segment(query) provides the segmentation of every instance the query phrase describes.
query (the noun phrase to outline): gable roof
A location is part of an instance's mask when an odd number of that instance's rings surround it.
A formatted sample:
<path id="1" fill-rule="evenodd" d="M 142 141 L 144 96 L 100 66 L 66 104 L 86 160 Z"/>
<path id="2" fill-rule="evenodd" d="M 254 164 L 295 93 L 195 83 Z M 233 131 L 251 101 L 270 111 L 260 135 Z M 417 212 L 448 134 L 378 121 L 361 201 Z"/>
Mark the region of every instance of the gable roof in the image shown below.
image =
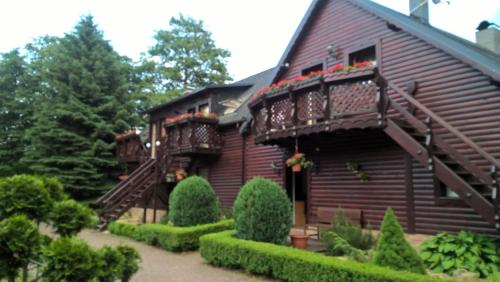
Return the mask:
<path id="1" fill-rule="evenodd" d="M 479 70 L 496 81 L 500 81 L 500 56 L 471 42 L 439 29 L 379 4 L 372 1 L 364 0 L 346 0 L 376 16 L 381 18 L 395 25 L 399 28 L 409 33 L 446 52 L 467 64 Z M 283 67 L 293 54 L 302 37 L 307 31 L 307 27 L 323 4 L 330 0 L 314 0 L 311 4 L 280 60 L 277 68 L 273 76 L 274 83 L 283 70 Z"/>

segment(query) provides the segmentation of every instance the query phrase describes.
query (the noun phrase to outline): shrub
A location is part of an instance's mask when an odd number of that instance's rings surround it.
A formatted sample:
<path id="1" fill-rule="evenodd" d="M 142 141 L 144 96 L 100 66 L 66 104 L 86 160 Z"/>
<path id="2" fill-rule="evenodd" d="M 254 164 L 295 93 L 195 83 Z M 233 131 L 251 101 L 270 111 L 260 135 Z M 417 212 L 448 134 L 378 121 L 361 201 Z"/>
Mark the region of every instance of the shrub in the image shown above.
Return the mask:
<path id="1" fill-rule="evenodd" d="M 55 177 L 53 177 L 41 176 L 40 179 L 43 183 L 44 187 L 46 188 L 49 193 L 50 196 L 53 201 L 61 201 L 66 199 L 69 197 L 64 193 L 64 189 L 62 183 Z"/>
<path id="2" fill-rule="evenodd" d="M 124 265 L 125 261 L 125 257 L 116 249 L 109 246 L 105 246 L 97 251 L 98 259 L 96 267 L 96 275 L 97 281 L 102 282 L 113 282 L 117 280 L 121 277 L 122 269 Z"/>
<path id="3" fill-rule="evenodd" d="M 346 216 L 342 209 L 338 209 L 335 214 L 334 219 L 330 228 L 329 231 L 333 232 L 348 242 L 352 246 L 358 249 L 364 250 L 368 250 L 373 247 L 375 243 L 375 239 L 372 234 L 371 230 L 364 231 L 360 226 L 351 222 Z"/>
<path id="4" fill-rule="evenodd" d="M 35 225 L 24 215 L 18 215 L 0 221 L 0 277 L 7 276 L 11 282 L 17 277 L 19 270 L 27 267 L 31 259 L 35 258 L 38 254 L 41 242 L 41 238 Z"/>
<path id="5" fill-rule="evenodd" d="M 139 269 L 139 263 L 141 258 L 138 252 L 134 248 L 127 246 L 117 246 L 117 250 L 124 258 L 124 260 L 120 270 L 121 270 L 119 277 L 120 277 L 122 282 L 129 282 L 132 277 Z"/>
<path id="6" fill-rule="evenodd" d="M 94 221 L 94 212 L 85 206 L 78 203 L 73 200 L 66 200 L 55 203 L 52 211 L 50 215 L 50 218 L 57 233 L 62 236 L 70 236 L 78 234 L 83 228 L 92 226 L 95 222 Z"/>
<path id="7" fill-rule="evenodd" d="M 278 184 L 273 181 L 258 177 L 255 177 L 249 181 L 242 187 L 234 204 L 234 213 L 235 225 L 238 237 L 243 239 L 281 244 L 284 243 L 290 231 L 292 220 L 292 216 L 291 203 L 283 189 Z"/>
<path id="8" fill-rule="evenodd" d="M 205 235 L 200 238 L 200 253 L 206 261 L 214 265 L 232 268 L 242 268 L 251 273 L 267 275 L 279 280 L 295 282 L 312 281 L 321 282 L 325 281 L 352 282 L 433 282 L 442 281 L 440 279 L 404 271 L 397 271 L 366 263 L 361 263 L 353 261 L 347 261 L 311 252 L 273 244 L 239 239 L 234 237 L 236 231 L 226 231 L 221 233 Z"/>
<path id="9" fill-rule="evenodd" d="M 199 249 L 199 237 L 206 234 L 211 233 L 218 232 L 234 228 L 234 220 L 223 220 L 219 222 L 202 225 L 187 227 L 181 227 L 159 224 L 149 224 L 137 225 L 117 222 L 113 222 L 108 226 L 108 230 L 113 234 L 132 238 L 136 240 L 144 242 L 150 245 L 157 246 L 169 251 L 182 251 Z"/>
<path id="10" fill-rule="evenodd" d="M 178 183 L 171 194 L 169 202 L 169 219 L 174 225 L 183 227 L 211 223 L 215 222 L 219 220 L 219 211 L 215 192 L 210 185 L 204 178 L 197 176 L 191 176 Z"/>
<path id="11" fill-rule="evenodd" d="M 44 221 L 47 217 L 47 215 L 52 207 L 52 201 L 49 193 L 42 182 L 38 177 L 27 175 L 15 175 L 15 176 L 4 178 L 0 183 L 0 219 L 4 219 L 17 214 L 25 214 L 30 219 L 35 220 L 38 222 Z"/>
<path id="12" fill-rule="evenodd" d="M 355 261 L 365 262 L 369 261 L 369 257 L 367 253 L 350 245 L 346 240 L 335 233 L 326 231 L 322 234 L 321 239 L 326 245 L 326 254 L 332 256 L 347 256 L 352 259 L 357 260 Z"/>
<path id="13" fill-rule="evenodd" d="M 46 281 L 72 281 L 79 282 L 90 281 L 97 276 L 96 268 L 98 257 L 97 253 L 86 244 L 83 240 L 73 237 L 62 237 L 53 241 L 48 247 L 44 249 L 42 259 L 43 266 L 42 270 L 43 276 Z"/>
<path id="14" fill-rule="evenodd" d="M 421 247 L 421 256 L 426 266 L 435 272 L 443 272 L 451 275 L 456 269 L 465 269 L 472 272 L 480 274 L 483 278 L 493 273 L 500 270 L 500 249 L 492 238 L 482 235 L 475 234 L 467 231 L 462 231 L 455 235 L 451 235 L 447 233 L 440 233 L 423 243 Z"/>
<path id="15" fill-rule="evenodd" d="M 374 259 L 375 264 L 390 267 L 397 270 L 406 270 L 417 273 L 425 273 L 425 270 L 423 262 L 418 255 L 413 247 L 405 240 L 403 231 L 396 218 L 391 208 L 388 208 L 385 214 L 381 227 L 381 232 Z"/>

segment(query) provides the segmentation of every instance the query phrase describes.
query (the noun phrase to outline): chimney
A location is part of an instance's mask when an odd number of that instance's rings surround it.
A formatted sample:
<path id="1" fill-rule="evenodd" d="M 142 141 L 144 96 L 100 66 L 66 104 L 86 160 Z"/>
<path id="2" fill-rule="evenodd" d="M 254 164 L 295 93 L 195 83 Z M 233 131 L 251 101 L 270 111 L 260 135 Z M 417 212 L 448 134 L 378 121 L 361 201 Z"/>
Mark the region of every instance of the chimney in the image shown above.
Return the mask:
<path id="1" fill-rule="evenodd" d="M 410 12 L 410 16 L 417 19 L 422 22 L 428 24 L 429 22 L 429 13 L 428 0 L 409 0 Z"/>
<path id="2" fill-rule="evenodd" d="M 476 43 L 480 46 L 500 55 L 500 30 L 499 30 L 495 28 L 491 27 L 476 32 Z"/>

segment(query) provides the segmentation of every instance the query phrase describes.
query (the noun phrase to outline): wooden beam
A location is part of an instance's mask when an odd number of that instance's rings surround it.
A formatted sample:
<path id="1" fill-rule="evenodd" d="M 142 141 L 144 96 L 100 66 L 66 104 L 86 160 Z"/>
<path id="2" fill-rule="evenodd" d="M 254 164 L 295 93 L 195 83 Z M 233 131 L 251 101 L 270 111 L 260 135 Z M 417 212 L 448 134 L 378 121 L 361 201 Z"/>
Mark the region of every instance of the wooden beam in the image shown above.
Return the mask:
<path id="1" fill-rule="evenodd" d="M 415 233 L 415 217 L 414 194 L 413 177 L 412 162 L 412 158 L 410 154 L 404 152 L 405 172 L 405 181 L 406 203 L 407 227 L 407 232 L 411 234 Z"/>

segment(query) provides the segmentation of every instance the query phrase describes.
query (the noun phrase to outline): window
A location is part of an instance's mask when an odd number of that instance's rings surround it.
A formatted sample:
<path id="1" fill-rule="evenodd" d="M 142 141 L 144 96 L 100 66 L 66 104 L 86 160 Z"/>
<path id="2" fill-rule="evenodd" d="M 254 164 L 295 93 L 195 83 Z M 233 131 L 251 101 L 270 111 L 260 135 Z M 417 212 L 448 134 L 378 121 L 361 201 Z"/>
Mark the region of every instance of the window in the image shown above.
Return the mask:
<path id="1" fill-rule="evenodd" d="M 451 188 L 447 186 L 443 183 L 439 181 L 438 184 L 439 182 L 438 190 L 439 188 L 439 194 L 440 198 L 457 199 L 461 198 L 459 196 L 459 195 L 454 192 Z"/>
<path id="2" fill-rule="evenodd" d="M 198 107 L 198 111 L 202 113 L 208 114 L 210 112 L 209 105 L 208 103 L 204 104 L 203 104 Z"/>
<path id="3" fill-rule="evenodd" d="M 320 63 L 306 68 L 301 71 L 301 75 L 305 76 L 306 75 L 310 74 L 310 73 L 318 71 L 322 71 L 323 69 L 323 63 Z"/>
<path id="4" fill-rule="evenodd" d="M 349 65 L 353 65 L 353 64 L 361 62 L 370 61 L 374 63 L 376 66 L 376 59 L 377 61 L 376 54 L 376 50 L 375 46 L 370 46 L 365 48 L 354 51 L 350 53 L 349 52 L 348 63 Z"/>
<path id="5" fill-rule="evenodd" d="M 189 108 L 187 111 L 187 113 L 195 113 L 196 111 L 196 109 L 194 108 Z"/>

